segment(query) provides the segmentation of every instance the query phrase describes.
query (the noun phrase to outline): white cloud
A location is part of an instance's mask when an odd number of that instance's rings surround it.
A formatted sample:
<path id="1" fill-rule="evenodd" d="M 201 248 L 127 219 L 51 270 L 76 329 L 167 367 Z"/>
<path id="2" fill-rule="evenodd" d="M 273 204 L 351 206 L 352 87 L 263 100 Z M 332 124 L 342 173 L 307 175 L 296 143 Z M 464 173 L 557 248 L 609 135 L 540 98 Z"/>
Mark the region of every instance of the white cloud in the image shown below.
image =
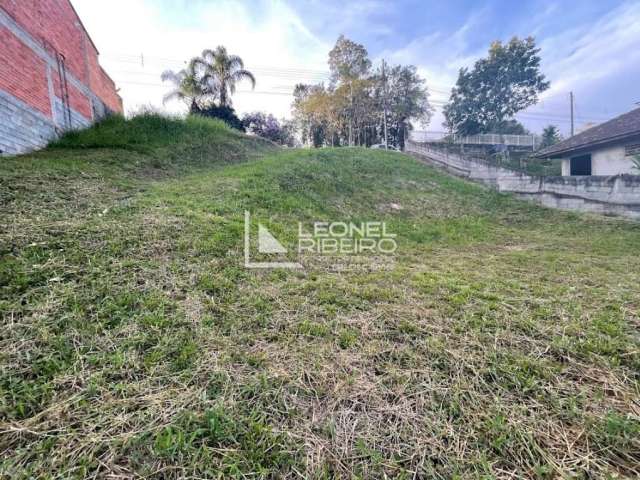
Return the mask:
<path id="1" fill-rule="evenodd" d="M 631 77 L 637 77 L 640 70 L 640 2 L 626 2 L 595 22 L 575 26 L 557 34 L 543 38 L 540 42 L 543 71 L 551 81 L 551 88 L 542 95 L 540 104 L 530 108 L 524 114 L 527 123 L 537 130 L 550 123 L 558 124 L 564 132 L 568 133 L 570 124 L 568 93 L 573 90 L 578 105 L 576 127 L 588 123 L 598 123 L 633 108 L 635 99 L 625 85 Z"/>
<path id="2" fill-rule="evenodd" d="M 393 63 L 416 65 L 421 76 L 426 79 L 431 93 L 431 101 L 436 109 L 429 125 L 429 130 L 437 131 L 443 129 L 444 116 L 442 114 L 442 104 L 448 100 L 451 89 L 455 83 L 460 68 L 473 65 L 476 60 L 486 53 L 488 46 L 477 47 L 472 39 L 474 30 L 485 20 L 488 13 L 487 9 L 479 9 L 468 16 L 463 24 L 453 33 L 438 31 L 414 39 L 401 49 L 383 51 L 381 56 Z"/>
<path id="3" fill-rule="evenodd" d="M 160 86 L 159 74 L 166 68 L 180 69 L 184 61 L 208 48 L 223 44 L 232 52 L 242 56 L 248 68 L 256 73 L 258 83 L 255 91 L 269 94 L 238 93 L 233 99 L 238 112 L 253 110 L 267 110 L 279 116 L 289 116 L 293 84 L 301 81 L 316 82 L 323 78 L 313 72 L 327 72 L 326 59 L 333 42 L 322 41 L 310 31 L 310 25 L 328 37 L 338 30 L 357 40 L 368 35 L 379 38 L 390 34 L 394 22 L 379 21 L 392 14 L 392 3 L 379 0 L 366 0 L 362 2 L 311 2 L 309 11 L 296 13 L 284 0 L 243 2 L 229 0 L 207 1 L 112 0 L 108 2 L 89 0 L 72 0 L 102 54 L 102 63 L 119 85 L 128 110 L 143 104 L 161 105 L 161 98 L 170 86 Z M 520 119 L 531 128 L 539 131 L 544 124 L 556 123 L 566 132 L 568 128 L 568 91 L 576 92 L 579 121 L 600 120 L 631 108 L 640 98 L 628 98 L 633 90 L 631 77 L 640 73 L 640 2 L 628 0 L 595 22 L 573 25 L 558 32 L 558 18 L 564 4 L 550 3 L 536 14 L 513 24 L 513 34 L 536 34 L 540 46 L 544 72 L 552 83 L 552 88 L 541 97 L 543 101 L 523 114 Z M 440 30 L 414 38 L 404 46 L 378 52 L 374 59 L 377 64 L 383 58 L 392 63 L 414 64 L 426 79 L 436 105 L 446 102 L 460 67 L 470 66 L 487 51 L 488 44 L 478 44 L 477 37 L 498 20 L 491 18 L 491 10 L 486 7 L 473 9 L 455 32 Z M 428 128 L 439 131 L 444 118 L 438 111 Z"/>
<path id="4" fill-rule="evenodd" d="M 225 45 L 229 51 L 242 57 L 247 68 L 255 73 L 257 78 L 256 92 L 268 93 L 238 93 L 233 97 L 234 105 L 239 112 L 254 110 L 267 110 L 279 116 L 288 116 L 292 99 L 290 95 L 296 82 L 318 80 L 313 71 L 323 70 L 328 46 L 312 34 L 297 15 L 282 1 L 262 2 L 258 19 L 248 4 L 225 0 L 213 3 L 188 2 L 191 21 L 174 21 L 168 9 L 161 10 L 158 2 L 150 0 L 112 0 L 108 2 L 97 2 L 93 0 L 73 0 L 74 5 L 101 53 L 101 63 L 119 86 L 127 110 L 131 111 L 142 105 L 162 106 L 161 98 L 171 87 L 160 83 L 160 73 L 166 69 L 181 69 L 186 61 L 206 48 Z M 185 110 L 180 104 L 166 105 L 169 111 Z M 249 90 L 248 85 L 239 85 L 239 90 Z M 184 10 L 175 10 L 176 16 Z"/>
<path id="5" fill-rule="evenodd" d="M 605 77 L 613 77 L 640 58 L 640 3 L 627 3 L 611 12 L 594 24 L 582 25 L 545 39 L 541 43 L 544 69 L 553 80 L 553 85 L 547 95 L 551 96 L 556 93 L 578 88 L 583 84 L 593 82 Z"/>
<path id="6" fill-rule="evenodd" d="M 551 4 L 530 20 L 513 27 L 518 31 L 537 36 L 542 58 L 542 70 L 551 82 L 551 88 L 541 96 L 541 102 L 522 113 L 518 118 L 529 128 L 537 132 L 550 123 L 557 124 L 566 134 L 570 128 L 568 91 L 573 91 L 577 99 L 577 126 L 590 122 L 600 122 L 633 108 L 633 102 L 640 100 L 640 93 L 633 94 L 628 87 L 630 79 L 640 75 L 640 2 L 631 1 L 623 4 L 595 22 L 576 25 L 558 33 L 544 35 L 549 17 L 558 13 L 558 4 Z M 474 29 L 479 27 L 487 11 L 480 10 L 470 15 L 462 26 L 454 33 L 438 32 L 415 39 L 402 48 L 384 52 L 384 56 L 396 62 L 415 64 L 426 78 L 433 91 L 432 99 L 436 105 L 448 99 L 448 94 L 456 79 L 459 68 L 465 66 L 472 67 L 475 60 L 486 54 L 489 45 L 478 45 L 473 42 Z M 439 107 L 429 126 L 429 130 L 440 130 L 443 118 Z"/>

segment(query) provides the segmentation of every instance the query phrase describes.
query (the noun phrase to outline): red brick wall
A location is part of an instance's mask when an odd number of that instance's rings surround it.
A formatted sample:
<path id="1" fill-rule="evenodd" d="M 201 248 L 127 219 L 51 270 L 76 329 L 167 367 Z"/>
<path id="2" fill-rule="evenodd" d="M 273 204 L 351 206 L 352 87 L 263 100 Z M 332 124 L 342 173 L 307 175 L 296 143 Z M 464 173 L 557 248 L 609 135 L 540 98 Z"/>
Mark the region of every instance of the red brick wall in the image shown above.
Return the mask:
<path id="1" fill-rule="evenodd" d="M 24 44 L 7 29 L 0 26 L 0 89 L 23 101 L 47 116 L 51 118 L 51 104 L 49 96 L 45 62 Z"/>
<path id="2" fill-rule="evenodd" d="M 100 70 L 102 79 L 102 85 L 101 90 L 94 90 L 94 91 L 110 109 L 116 112 L 123 112 L 123 106 L 122 99 L 117 92 L 116 87 L 114 82 L 100 66 Z"/>
<path id="3" fill-rule="evenodd" d="M 118 94 L 117 95 L 115 84 L 102 68 L 99 64 L 97 55 L 91 55 L 87 55 L 89 67 L 90 85 L 93 92 L 113 111 L 122 111 L 122 101 Z M 90 52 L 96 52 L 92 47 Z"/>
<path id="4" fill-rule="evenodd" d="M 94 92 L 111 110 L 121 112 L 122 104 L 114 85 L 99 65 L 98 53 L 68 0 L 0 0 L 0 7 L 53 56 L 59 53 L 64 54 L 66 67 L 71 74 Z M 33 90 L 37 95 L 32 95 L 28 103 L 41 111 L 45 105 L 49 105 L 46 76 L 43 76 L 43 61 L 30 52 L 23 52 L 26 47 L 22 45 L 20 52 L 24 55 L 25 60 L 21 64 L 23 68 L 21 82 L 25 90 Z M 89 119 L 92 117 L 89 99 L 69 83 L 70 106 Z M 6 47 L 0 42 L 0 55 L 14 55 L 8 51 L 14 49 L 14 43 Z M 0 90 L 8 91 L 13 87 L 0 77 Z M 53 77 L 57 79 L 57 69 L 53 69 Z M 46 112 L 50 114 L 50 106 Z M 26 68 L 31 64 L 33 68 Z"/>
<path id="5" fill-rule="evenodd" d="M 86 35 L 68 0 L 0 0 L 0 6 L 25 30 L 35 39 L 46 46 L 51 46 L 54 52 L 60 52 L 65 56 L 67 66 L 74 76 L 84 83 L 88 82 L 83 43 Z"/>

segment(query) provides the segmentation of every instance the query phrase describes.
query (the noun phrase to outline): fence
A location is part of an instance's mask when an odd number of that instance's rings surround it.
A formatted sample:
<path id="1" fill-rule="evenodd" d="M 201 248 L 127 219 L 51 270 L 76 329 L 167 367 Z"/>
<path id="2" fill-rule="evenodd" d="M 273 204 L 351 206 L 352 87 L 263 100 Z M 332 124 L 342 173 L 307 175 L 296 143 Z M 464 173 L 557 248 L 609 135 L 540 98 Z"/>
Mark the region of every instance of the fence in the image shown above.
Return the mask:
<path id="1" fill-rule="evenodd" d="M 415 155 L 425 162 L 445 169 L 454 175 L 482 183 L 502 192 L 510 192 L 522 198 L 553 208 L 622 216 L 640 221 L 640 176 L 629 175 L 569 177 L 555 176 L 534 176 L 508 169 L 480 159 L 469 158 L 441 150 L 430 143 L 419 143 L 409 140 L 406 144 L 406 151 Z"/>
<path id="2" fill-rule="evenodd" d="M 450 134 L 443 132 L 413 131 L 409 133 L 409 140 L 420 143 L 425 143 L 429 142 L 438 143 L 450 143 L 464 145 L 472 145 L 495 146 L 502 145 L 514 147 L 536 149 L 540 143 L 539 137 L 535 135 L 520 135 L 498 134 L 481 134 L 470 136 L 466 136 L 455 134 Z"/>

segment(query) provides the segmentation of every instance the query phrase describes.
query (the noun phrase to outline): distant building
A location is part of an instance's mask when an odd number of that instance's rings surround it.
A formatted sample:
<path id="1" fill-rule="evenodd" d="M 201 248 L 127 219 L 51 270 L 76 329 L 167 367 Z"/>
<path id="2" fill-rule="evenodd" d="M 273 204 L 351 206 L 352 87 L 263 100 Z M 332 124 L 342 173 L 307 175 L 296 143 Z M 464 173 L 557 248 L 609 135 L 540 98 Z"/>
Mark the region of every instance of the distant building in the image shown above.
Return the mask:
<path id="1" fill-rule="evenodd" d="M 581 133 L 598 125 L 598 123 L 594 122 L 588 122 L 578 126 L 577 125 L 575 132 L 577 133 Z"/>
<path id="2" fill-rule="evenodd" d="M 43 147 L 54 137 L 65 130 L 84 127 L 112 112 L 122 112 L 122 102 L 113 81 L 99 65 L 97 50 L 69 0 L 0 0 L 0 155 L 17 154 Z"/>
<path id="3" fill-rule="evenodd" d="M 640 172 L 634 169 L 633 157 L 640 154 L 640 107 L 627 113 L 577 134 L 565 140 L 536 153 L 536 158 L 562 159 L 562 176 L 569 176 L 598 175 L 607 176 L 622 174 L 640 174 Z"/>

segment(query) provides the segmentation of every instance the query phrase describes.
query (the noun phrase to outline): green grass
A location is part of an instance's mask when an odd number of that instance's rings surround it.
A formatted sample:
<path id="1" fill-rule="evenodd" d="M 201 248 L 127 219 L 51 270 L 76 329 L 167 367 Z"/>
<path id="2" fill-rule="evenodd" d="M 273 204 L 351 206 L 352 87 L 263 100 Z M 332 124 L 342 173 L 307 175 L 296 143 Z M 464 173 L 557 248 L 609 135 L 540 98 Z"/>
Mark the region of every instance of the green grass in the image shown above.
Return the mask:
<path id="1" fill-rule="evenodd" d="M 455 179 L 397 153 L 359 149 L 279 150 L 270 143 L 233 132 L 220 123 L 193 119 L 182 121 L 147 115 L 128 121 L 115 117 L 89 130 L 68 135 L 43 152 L 0 161 L 0 309 L 4 326 L 0 338 L 0 476 L 15 478 L 337 478 L 634 478 L 640 475 L 640 226 L 626 221 L 551 211 Z M 396 256 L 379 259 L 388 268 L 335 272 L 324 261 L 307 261 L 305 270 L 248 270 L 243 267 L 244 209 L 289 247 L 295 247 L 298 221 L 385 221 L 399 241 Z"/>

